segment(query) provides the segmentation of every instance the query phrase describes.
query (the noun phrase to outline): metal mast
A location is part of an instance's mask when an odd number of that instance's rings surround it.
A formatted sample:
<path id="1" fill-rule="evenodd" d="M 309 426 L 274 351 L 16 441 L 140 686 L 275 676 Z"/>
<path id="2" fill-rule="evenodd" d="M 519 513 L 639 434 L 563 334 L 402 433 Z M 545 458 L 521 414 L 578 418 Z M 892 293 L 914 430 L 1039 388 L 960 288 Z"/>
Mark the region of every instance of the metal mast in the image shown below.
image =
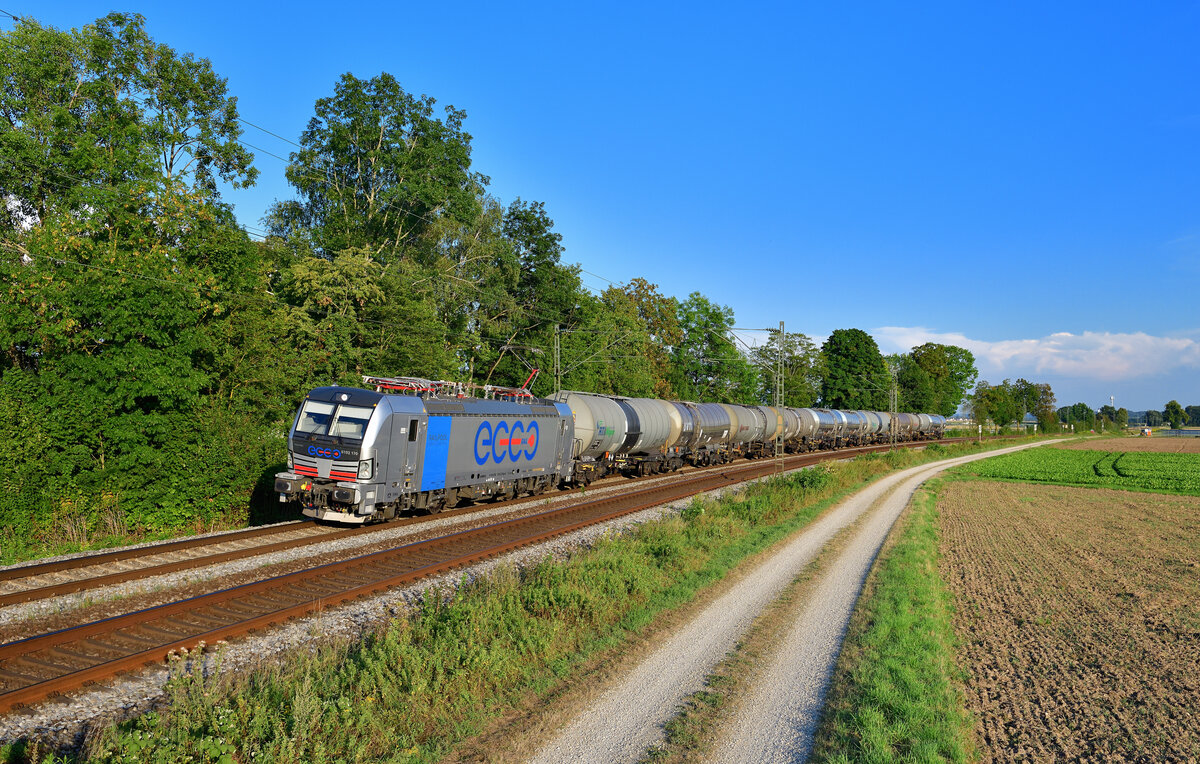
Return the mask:
<path id="1" fill-rule="evenodd" d="M 556 324 L 554 328 L 554 363 L 555 393 L 562 391 L 561 369 L 560 346 L 560 326 Z"/>
<path id="2" fill-rule="evenodd" d="M 784 352 L 785 342 L 784 322 L 780 321 L 779 328 L 777 354 L 774 385 L 774 404 L 777 410 L 777 416 L 782 417 L 782 411 L 784 403 Z M 776 471 L 782 474 L 784 470 L 784 447 L 782 422 L 780 421 L 775 440 Z"/>
<path id="3" fill-rule="evenodd" d="M 890 450 L 894 450 L 897 442 L 898 424 L 897 418 L 898 412 L 898 401 L 897 378 L 895 369 L 889 365 L 889 369 L 891 378 L 891 384 L 889 392 L 889 400 L 891 419 L 889 428 L 890 432 Z"/>

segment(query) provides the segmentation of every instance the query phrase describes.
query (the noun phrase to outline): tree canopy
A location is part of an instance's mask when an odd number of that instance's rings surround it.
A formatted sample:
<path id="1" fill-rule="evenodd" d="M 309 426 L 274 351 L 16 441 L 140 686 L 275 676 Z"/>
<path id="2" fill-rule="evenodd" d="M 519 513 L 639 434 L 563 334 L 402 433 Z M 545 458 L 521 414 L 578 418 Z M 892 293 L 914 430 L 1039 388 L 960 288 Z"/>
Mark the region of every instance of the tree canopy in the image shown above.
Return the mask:
<path id="1" fill-rule="evenodd" d="M 931 400 L 926 410 L 949 417 L 955 414 L 977 377 L 973 354 L 964 348 L 934 343 L 926 343 L 911 350 L 911 356 L 916 366 L 923 370 L 928 378 L 931 389 Z"/>
<path id="2" fill-rule="evenodd" d="M 301 198 L 276 204 L 267 217 L 272 232 L 283 236 L 302 230 L 311 240 L 314 251 L 325 256 L 350 248 L 363 247 L 382 262 L 390 262 L 410 250 L 439 218 L 444 216 L 468 226 L 480 215 L 480 192 L 488 179 L 471 171 L 471 136 L 462 129 L 466 113 L 447 105 L 442 119 L 435 117 L 435 100 L 427 96 L 417 97 L 405 91 L 392 75 L 386 73 L 364 80 L 347 73 L 338 80 L 333 96 L 317 100 L 314 115 L 300 137 L 301 149 L 292 153 L 286 176 Z"/>
<path id="3" fill-rule="evenodd" d="M 1188 417 L 1184 409 L 1177 400 L 1171 400 L 1166 405 L 1162 413 L 1163 419 L 1171 424 L 1172 429 L 1179 429 L 1188 421 Z"/>
<path id="4" fill-rule="evenodd" d="M 877 344 L 867 333 L 859 329 L 840 329 L 832 332 L 821 348 L 825 373 L 822 381 L 821 394 L 822 405 L 829 408 L 850 409 L 888 410 L 891 379 Z"/>

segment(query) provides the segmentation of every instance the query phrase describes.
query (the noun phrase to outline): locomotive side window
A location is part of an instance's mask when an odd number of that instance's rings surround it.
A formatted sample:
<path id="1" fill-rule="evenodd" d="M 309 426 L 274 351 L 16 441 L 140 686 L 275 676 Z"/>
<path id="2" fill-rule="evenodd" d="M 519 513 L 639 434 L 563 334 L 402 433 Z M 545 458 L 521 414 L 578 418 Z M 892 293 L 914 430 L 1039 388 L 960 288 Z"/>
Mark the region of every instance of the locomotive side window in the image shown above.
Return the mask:
<path id="1" fill-rule="evenodd" d="M 418 420 L 412 419 L 410 421 L 408 433 L 408 441 L 413 442 L 417 441 Z"/>
<path id="2" fill-rule="evenodd" d="M 306 434 L 312 433 L 325 434 L 335 408 L 334 404 L 310 400 L 306 400 L 296 426 L 296 432 Z"/>

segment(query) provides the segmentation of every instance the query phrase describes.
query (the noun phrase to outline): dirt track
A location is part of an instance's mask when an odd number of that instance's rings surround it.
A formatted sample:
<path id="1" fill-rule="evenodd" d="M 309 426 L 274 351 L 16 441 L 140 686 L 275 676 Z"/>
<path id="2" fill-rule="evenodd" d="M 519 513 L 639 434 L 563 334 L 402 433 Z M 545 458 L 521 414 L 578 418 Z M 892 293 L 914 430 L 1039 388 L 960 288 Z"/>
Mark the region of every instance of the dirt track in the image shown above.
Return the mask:
<path id="1" fill-rule="evenodd" d="M 705 676 L 723 658 L 759 614 L 835 535 L 865 517 L 865 522 L 851 530 L 846 549 L 824 570 L 809 599 L 796 609 L 796 620 L 778 655 L 778 669 L 764 671 L 759 683 L 748 689 L 743 707 L 758 710 L 749 722 L 734 720 L 711 759 L 722 762 L 804 761 L 808 754 L 814 729 L 850 614 L 877 550 L 919 483 L 951 466 L 1034 445 L 1026 444 L 992 453 L 955 458 L 914 467 L 882 477 L 826 513 L 788 540 L 692 619 L 678 629 L 638 665 L 617 677 L 548 739 L 530 761 L 610 764 L 617 761 L 642 761 L 649 746 L 662 742 L 662 725 L 676 714 L 685 697 L 705 687 Z"/>
<path id="2" fill-rule="evenodd" d="M 1099 761 L 1195 761 L 1200 758 L 1200 540 L 1200 499 L 1089 489 L 973 481 L 948 484 L 939 503 L 943 527 L 942 572 L 955 598 L 961 664 L 969 675 L 967 693 L 983 761 L 1042 760 Z"/>

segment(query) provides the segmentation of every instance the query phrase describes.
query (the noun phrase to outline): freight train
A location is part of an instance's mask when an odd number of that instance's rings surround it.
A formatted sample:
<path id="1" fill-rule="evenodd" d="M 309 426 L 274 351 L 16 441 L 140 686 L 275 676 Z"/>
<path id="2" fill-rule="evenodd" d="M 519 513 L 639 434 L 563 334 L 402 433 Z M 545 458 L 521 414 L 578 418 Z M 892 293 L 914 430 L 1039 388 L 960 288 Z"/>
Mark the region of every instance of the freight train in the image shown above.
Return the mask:
<path id="1" fill-rule="evenodd" d="M 938 415 L 684 402 L 564 391 L 540 400 L 523 388 L 483 387 L 483 397 L 470 396 L 463 385 L 419 379 L 365 376 L 364 384 L 372 389 L 332 386 L 313 389 L 301 404 L 288 437 L 288 470 L 276 475 L 275 487 L 281 502 L 299 502 L 305 515 L 324 521 L 355 524 L 388 520 L 409 509 L 431 514 L 466 501 L 540 494 L 550 488 L 581 486 L 610 473 L 645 475 L 774 454 L 778 438 L 788 453 L 885 442 L 894 436 L 899 442 L 942 438 L 946 419 Z"/>

